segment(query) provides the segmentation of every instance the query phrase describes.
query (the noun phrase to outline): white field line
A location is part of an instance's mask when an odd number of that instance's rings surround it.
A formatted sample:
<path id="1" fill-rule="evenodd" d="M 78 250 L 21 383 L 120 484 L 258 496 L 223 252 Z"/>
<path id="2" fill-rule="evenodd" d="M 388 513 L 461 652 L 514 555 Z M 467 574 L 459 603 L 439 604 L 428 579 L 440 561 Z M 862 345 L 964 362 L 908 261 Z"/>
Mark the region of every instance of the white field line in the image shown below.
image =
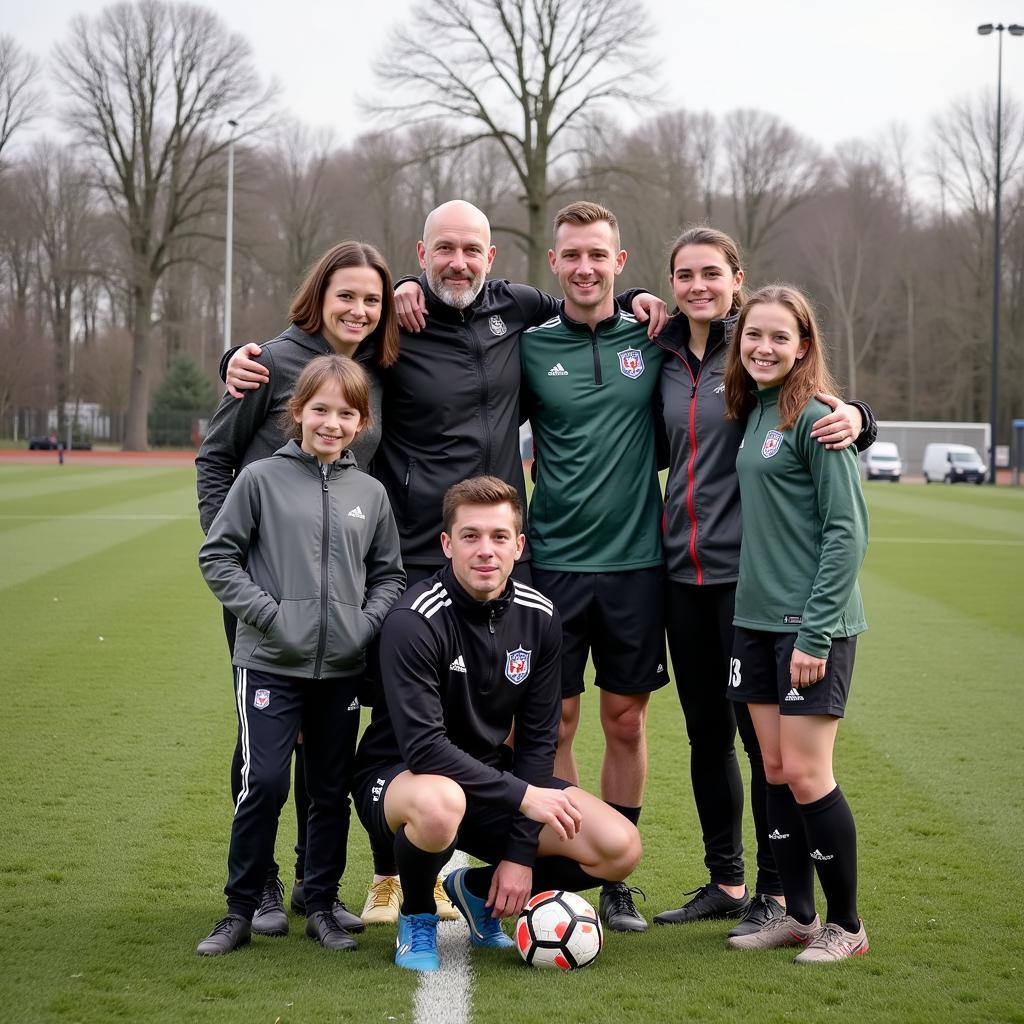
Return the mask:
<path id="1" fill-rule="evenodd" d="M 469 1024 L 471 1017 L 471 990 L 472 976 L 468 930 L 465 922 L 461 920 L 441 922 L 438 929 L 438 946 L 441 962 L 441 971 L 421 974 L 414 1000 L 413 1013 L 413 1024 Z M 449 871 L 468 865 L 468 858 L 460 851 L 456 851 L 448 865 Z"/>

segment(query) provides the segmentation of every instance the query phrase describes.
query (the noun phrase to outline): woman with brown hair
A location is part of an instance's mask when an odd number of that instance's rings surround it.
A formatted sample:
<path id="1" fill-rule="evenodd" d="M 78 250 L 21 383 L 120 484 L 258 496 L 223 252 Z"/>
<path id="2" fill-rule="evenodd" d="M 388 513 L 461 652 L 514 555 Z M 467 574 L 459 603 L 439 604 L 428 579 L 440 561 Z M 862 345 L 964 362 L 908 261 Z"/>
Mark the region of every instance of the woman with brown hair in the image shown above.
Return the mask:
<path id="1" fill-rule="evenodd" d="M 398 355 L 398 328 L 391 272 L 377 248 L 359 241 L 342 241 L 327 250 L 311 268 L 293 298 L 289 311 L 289 327 L 251 354 L 270 370 L 270 384 L 245 394 L 241 400 L 224 394 L 196 458 L 200 522 L 206 534 L 242 468 L 277 451 L 286 441 L 282 418 L 302 370 L 317 356 L 335 354 L 352 359 L 366 371 L 370 382 L 370 424 L 352 441 L 351 450 L 359 467 L 366 468 L 380 441 L 381 370 L 393 364 Z M 253 930 L 259 934 L 286 935 L 288 924 L 277 863 L 271 863 L 259 910 L 253 919 Z M 304 782 L 303 757 L 296 758 L 294 796 L 297 816 L 296 881 L 291 898 L 296 911 L 303 910 L 303 869 L 308 801 Z M 237 742 L 231 768 L 232 796 L 237 801 L 241 785 L 241 747 Z M 362 930 L 362 921 L 339 903 L 334 910 L 340 924 L 350 931 Z M 224 622 L 229 650 L 233 649 L 237 619 L 225 607 Z"/>
<path id="2" fill-rule="evenodd" d="M 739 950 L 803 946 L 796 963 L 829 962 L 863 954 L 869 945 L 857 907 L 857 844 L 854 817 L 833 773 L 833 747 L 851 686 L 857 635 L 867 629 L 857 578 L 867 548 L 868 517 L 854 452 L 825 450 L 811 440 L 811 424 L 827 410 L 815 395 L 833 388 L 814 315 L 806 298 L 790 285 L 773 285 L 760 289 L 741 309 L 726 363 L 725 398 L 729 417 L 745 429 L 736 465 L 744 509 L 743 539 L 735 601 L 733 649 L 727 691 L 732 702 L 748 706 L 762 754 L 767 782 L 767 814 L 773 853 L 785 896 L 786 912 L 754 932 L 730 937 L 728 945 Z M 827 900 L 824 926 L 814 910 L 815 873 Z"/>

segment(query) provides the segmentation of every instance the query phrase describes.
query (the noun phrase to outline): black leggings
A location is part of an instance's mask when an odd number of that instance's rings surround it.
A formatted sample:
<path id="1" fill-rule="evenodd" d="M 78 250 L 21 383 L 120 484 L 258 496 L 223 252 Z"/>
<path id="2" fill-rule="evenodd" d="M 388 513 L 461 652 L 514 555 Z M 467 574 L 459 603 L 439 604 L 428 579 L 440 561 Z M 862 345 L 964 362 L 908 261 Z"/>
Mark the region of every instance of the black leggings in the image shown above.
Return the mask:
<path id="1" fill-rule="evenodd" d="M 781 896 L 782 890 L 768 840 L 765 773 L 757 739 L 746 704 L 731 703 L 726 694 L 732 646 L 735 584 L 697 585 L 668 581 L 667 638 L 691 751 L 690 763 L 692 787 L 705 848 L 705 862 L 712 882 L 727 885 L 744 885 L 742 826 L 744 794 L 734 743 L 738 728 L 751 771 L 751 805 L 757 844 L 757 892 Z"/>

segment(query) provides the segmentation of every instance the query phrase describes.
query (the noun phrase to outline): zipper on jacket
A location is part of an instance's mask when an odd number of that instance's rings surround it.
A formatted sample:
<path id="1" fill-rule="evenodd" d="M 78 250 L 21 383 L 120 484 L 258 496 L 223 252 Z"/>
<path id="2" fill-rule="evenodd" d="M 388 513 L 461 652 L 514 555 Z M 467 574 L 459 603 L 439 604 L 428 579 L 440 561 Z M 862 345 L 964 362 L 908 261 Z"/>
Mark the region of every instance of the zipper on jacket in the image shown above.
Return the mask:
<path id="1" fill-rule="evenodd" d="M 489 693 L 495 685 L 495 678 L 497 658 L 497 652 L 495 646 L 495 628 L 494 624 L 495 616 L 494 608 L 490 608 L 488 614 L 488 624 L 490 653 L 489 662 L 489 676 L 486 689 Z"/>
<path id="2" fill-rule="evenodd" d="M 483 473 L 488 474 L 493 472 L 491 465 L 491 435 L 489 419 L 487 413 L 487 405 L 489 392 L 486 369 L 484 346 L 477 338 L 471 327 L 469 326 L 470 334 L 476 347 L 476 355 L 481 383 L 479 404 L 481 423 L 483 431 Z"/>
<path id="3" fill-rule="evenodd" d="M 404 517 L 408 520 L 411 504 L 410 497 L 411 483 L 411 479 L 414 467 L 416 463 L 414 459 L 409 459 L 407 463 L 406 473 L 404 478 L 403 509 Z"/>
<path id="4" fill-rule="evenodd" d="M 703 585 L 703 570 L 699 560 L 697 549 L 697 539 L 698 525 L 694 502 L 695 486 L 695 463 L 698 450 L 696 430 L 696 400 L 699 378 L 705 361 L 701 360 L 701 369 L 695 377 L 686 357 L 673 349 L 665 348 L 680 360 L 691 378 L 691 390 L 689 400 L 689 414 L 688 421 L 691 443 L 691 450 L 687 465 L 686 507 L 690 522 L 690 536 L 688 545 L 692 562 L 696 571 L 696 585 Z"/>
<path id="5" fill-rule="evenodd" d="M 596 385 L 603 385 L 603 379 L 597 333 L 595 330 L 591 330 L 591 340 L 594 369 L 594 381 Z"/>
<path id="6" fill-rule="evenodd" d="M 328 561 L 330 545 L 330 514 L 328 479 L 328 466 L 320 464 L 320 471 L 322 486 L 322 518 L 320 618 L 318 642 L 314 672 L 314 678 L 320 679 L 326 640 L 328 603 Z"/>

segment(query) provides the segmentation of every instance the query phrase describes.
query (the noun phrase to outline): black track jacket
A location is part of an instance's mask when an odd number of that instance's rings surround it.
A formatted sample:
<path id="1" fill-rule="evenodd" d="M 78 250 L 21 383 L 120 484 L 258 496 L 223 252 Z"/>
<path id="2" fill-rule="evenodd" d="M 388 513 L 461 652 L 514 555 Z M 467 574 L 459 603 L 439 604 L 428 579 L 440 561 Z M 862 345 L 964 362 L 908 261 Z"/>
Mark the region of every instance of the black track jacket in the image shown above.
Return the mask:
<path id="1" fill-rule="evenodd" d="M 518 435 L 520 370 L 519 336 L 524 327 L 542 322 L 557 312 L 557 300 L 535 288 L 502 280 L 488 280 L 474 302 L 463 311 L 447 305 L 431 291 L 424 274 L 418 278 L 427 306 L 427 326 L 419 334 L 400 332 L 400 358 L 383 372 L 383 436 L 370 470 L 387 489 L 401 535 L 403 562 L 408 565 L 436 566 L 444 561 L 439 541 L 442 499 L 450 485 L 476 475 L 492 474 L 517 488 L 524 509 L 526 498 Z"/>
<path id="2" fill-rule="evenodd" d="M 358 748 L 356 770 L 360 776 L 403 761 L 413 773 L 443 775 L 457 782 L 469 797 L 518 809 L 528 784 L 548 786 L 552 777 L 561 704 L 560 667 L 561 624 L 552 604 L 535 590 L 510 579 L 501 598 L 481 603 L 465 592 L 448 566 L 410 589 L 388 614 L 381 632 L 380 653 L 382 687 L 387 711 L 378 706 Z M 505 859 L 532 867 L 541 825 L 517 813 L 510 830 Z M 512 772 L 500 770 L 513 722 L 516 728 Z"/>

